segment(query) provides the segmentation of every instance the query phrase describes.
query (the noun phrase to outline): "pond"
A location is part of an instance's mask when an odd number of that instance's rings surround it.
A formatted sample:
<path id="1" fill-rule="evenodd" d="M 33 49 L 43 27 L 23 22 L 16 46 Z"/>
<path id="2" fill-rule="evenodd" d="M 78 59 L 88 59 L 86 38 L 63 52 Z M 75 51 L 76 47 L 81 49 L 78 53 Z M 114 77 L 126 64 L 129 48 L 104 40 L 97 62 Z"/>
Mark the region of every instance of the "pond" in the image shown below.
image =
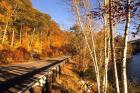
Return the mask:
<path id="1" fill-rule="evenodd" d="M 131 61 L 127 63 L 127 76 L 129 80 L 136 80 L 140 85 L 140 53 L 136 53 L 138 54 L 132 56 Z"/>

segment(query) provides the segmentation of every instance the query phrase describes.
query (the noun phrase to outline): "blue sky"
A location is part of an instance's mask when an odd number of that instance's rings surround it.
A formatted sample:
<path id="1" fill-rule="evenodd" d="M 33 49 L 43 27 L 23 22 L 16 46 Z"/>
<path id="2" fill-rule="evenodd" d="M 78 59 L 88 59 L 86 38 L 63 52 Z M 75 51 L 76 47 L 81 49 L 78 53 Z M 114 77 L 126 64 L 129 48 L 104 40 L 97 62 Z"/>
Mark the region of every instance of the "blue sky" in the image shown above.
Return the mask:
<path id="1" fill-rule="evenodd" d="M 44 13 L 49 14 L 52 18 L 54 20 L 58 23 L 62 30 L 63 29 L 68 29 L 73 26 L 73 25 L 75 22 L 75 20 L 70 10 L 70 7 L 63 1 L 65 0 L 32 0 L 32 4 L 34 8 Z M 122 25 L 119 25 L 118 28 L 118 33 L 120 33 L 122 35 L 124 33 L 122 27 L 121 29 Z M 94 3 L 92 3 L 92 7 L 94 7 L 98 6 L 98 4 L 97 0 L 90 0 Z M 132 32 L 134 29 L 130 28 Z M 131 36 L 130 33 L 129 35 Z M 133 27 L 132 25 L 131 27 Z"/>
<path id="2" fill-rule="evenodd" d="M 33 7 L 42 12 L 45 13 L 49 14 L 52 18 L 54 20 L 58 23 L 61 28 L 70 29 L 68 28 L 72 27 L 75 22 L 75 20 L 71 12 L 70 8 L 71 7 L 64 2 L 66 0 L 31 0 L 32 2 Z M 90 0 L 95 3 L 90 4 L 93 6 L 97 6 L 98 5 L 97 0 Z"/>
<path id="3" fill-rule="evenodd" d="M 74 19 L 72 18 L 75 18 L 71 16 L 73 16 L 71 12 L 70 13 L 70 8 L 61 0 L 32 0 L 32 3 L 33 7 L 44 13 L 45 13 L 49 14 L 52 18 L 54 20 L 59 24 L 61 28 L 69 29 L 73 24 L 74 23 Z"/>

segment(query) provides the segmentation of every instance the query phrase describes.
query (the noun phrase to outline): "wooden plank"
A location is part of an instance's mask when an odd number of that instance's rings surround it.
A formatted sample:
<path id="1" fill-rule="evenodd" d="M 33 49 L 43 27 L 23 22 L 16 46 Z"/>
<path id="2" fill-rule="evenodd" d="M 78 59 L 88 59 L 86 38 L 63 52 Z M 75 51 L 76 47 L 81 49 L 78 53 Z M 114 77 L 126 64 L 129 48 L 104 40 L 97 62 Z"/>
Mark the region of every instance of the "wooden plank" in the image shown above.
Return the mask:
<path id="1" fill-rule="evenodd" d="M 25 63 L 21 64 L 14 64 L 5 66 L 1 66 L 0 69 L 0 92 L 5 93 L 11 93 L 11 92 L 15 93 L 17 92 L 21 93 L 32 87 L 38 80 L 40 76 L 45 74 L 47 72 L 53 68 L 62 64 L 68 57 L 62 57 L 60 58 L 54 58 L 46 59 L 42 61 L 41 59 L 41 61 Z"/>

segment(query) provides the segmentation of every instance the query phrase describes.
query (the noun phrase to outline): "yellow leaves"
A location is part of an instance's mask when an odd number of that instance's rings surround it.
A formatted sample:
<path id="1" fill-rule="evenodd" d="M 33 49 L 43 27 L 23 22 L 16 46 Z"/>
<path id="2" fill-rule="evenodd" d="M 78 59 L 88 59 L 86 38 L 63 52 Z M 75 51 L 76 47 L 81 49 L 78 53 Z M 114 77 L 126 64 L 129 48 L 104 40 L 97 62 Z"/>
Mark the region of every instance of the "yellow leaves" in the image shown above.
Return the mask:
<path id="1" fill-rule="evenodd" d="M 60 31 L 61 32 L 56 33 L 58 34 L 54 34 L 50 37 L 51 39 L 51 46 L 59 48 L 63 46 L 67 41 L 67 37 L 66 39 L 65 36 L 66 34 Z"/>
<path id="2" fill-rule="evenodd" d="M 0 44 L 0 50 L 3 50 L 3 45 Z"/>
<path id="3" fill-rule="evenodd" d="M 51 46 L 56 47 L 60 47 L 61 46 L 60 42 L 56 41 L 57 42 L 52 42 Z"/>
<path id="4" fill-rule="evenodd" d="M 38 35 L 35 35 L 34 38 L 34 40 L 32 48 L 35 52 L 40 53 L 41 53 L 42 45 L 41 47 L 40 41 Z"/>
<path id="5" fill-rule="evenodd" d="M 22 46 L 24 48 L 29 49 L 29 39 L 30 38 L 26 37 L 24 39 L 23 37 Z"/>
<path id="6" fill-rule="evenodd" d="M 7 23 L 8 25 L 8 26 L 6 30 L 7 31 L 3 46 L 7 45 L 8 46 L 10 47 L 11 44 L 13 45 L 12 48 L 17 48 L 21 46 L 25 49 L 29 51 L 32 50 L 41 53 L 42 49 L 47 50 L 51 50 L 50 46 L 54 47 L 55 49 L 53 50 L 52 48 L 53 53 L 51 54 L 59 55 L 63 54 L 62 48 L 60 51 L 60 49 L 63 45 L 64 47 L 65 42 L 67 42 L 65 35 L 60 29 L 58 25 L 55 21 L 51 20 L 51 18 L 48 14 L 44 14 L 37 10 L 32 8 L 29 4 L 30 8 L 30 10 L 27 3 L 23 0 L 0 0 L 0 20 L 1 28 L 0 26 L 1 33 L 1 37 L 3 37 L 3 30 L 7 27 L 5 27 Z M 32 40 L 31 39 L 33 35 L 32 29 L 35 28 L 36 28 L 36 30 L 34 34 L 34 39 Z M 32 41 L 31 49 L 30 48 L 30 42 Z M 13 30 L 16 32 L 12 35 L 12 33 Z M 12 36 L 13 36 L 14 38 L 12 43 Z M 1 38 L 0 40 L 1 42 Z M 55 54 L 54 52 L 55 50 Z M 14 4 L 16 5 L 13 5 Z"/>
<path id="7" fill-rule="evenodd" d="M 11 20 L 8 19 L 10 19 L 13 12 L 12 6 L 7 2 L 3 0 L 0 2 L 0 21 L 2 22 L 6 22 Z"/>
<path id="8" fill-rule="evenodd" d="M 9 3 L 3 0 L 0 2 L 0 7 L 4 8 L 8 10 L 9 9 L 11 9 L 11 6 L 8 4 Z"/>
<path id="9" fill-rule="evenodd" d="M 5 22 L 5 18 L 4 15 L 0 14 L 0 22 Z"/>
<path id="10" fill-rule="evenodd" d="M 7 2 L 3 0 L 0 2 L 0 8 L 4 11 L 5 9 L 8 15 L 9 12 L 10 14 L 12 10 L 12 6 Z"/>

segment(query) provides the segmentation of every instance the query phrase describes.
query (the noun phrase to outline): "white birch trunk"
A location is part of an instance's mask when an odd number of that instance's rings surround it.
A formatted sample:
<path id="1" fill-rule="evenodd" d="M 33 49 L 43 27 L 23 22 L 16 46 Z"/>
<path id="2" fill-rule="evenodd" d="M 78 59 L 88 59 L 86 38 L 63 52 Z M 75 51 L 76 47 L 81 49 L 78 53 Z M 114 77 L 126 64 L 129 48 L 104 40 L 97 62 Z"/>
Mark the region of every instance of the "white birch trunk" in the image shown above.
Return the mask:
<path id="1" fill-rule="evenodd" d="M 5 27 L 4 32 L 2 39 L 2 44 L 4 44 L 6 36 L 8 26 L 8 22 L 7 22 Z"/>
<path id="2" fill-rule="evenodd" d="M 110 46 L 109 48 L 110 44 L 110 40 L 109 39 L 107 43 L 106 41 L 107 44 L 105 45 L 108 45 L 106 52 L 107 50 L 106 54 L 105 63 L 105 69 L 104 82 L 104 93 L 108 92 L 107 91 L 108 83 L 108 66 L 110 53 Z"/>
<path id="3" fill-rule="evenodd" d="M 92 51 L 88 42 L 87 36 L 86 35 L 84 31 L 83 24 L 81 20 L 79 10 L 77 4 L 78 3 L 74 0 L 73 0 L 74 2 L 74 4 L 76 9 L 75 13 L 76 11 L 77 18 L 81 29 L 84 36 L 85 41 L 88 49 L 93 62 L 95 69 L 96 76 L 98 89 L 98 93 L 100 93 L 100 82 L 99 84 L 100 80 L 99 73 L 97 65 L 96 61 L 97 62 L 95 58 L 93 56 Z"/>
<path id="4" fill-rule="evenodd" d="M 89 15 L 87 18 L 89 25 L 89 29 L 91 34 L 92 48 L 91 49 L 93 50 L 91 50 L 94 60 L 96 66 L 97 72 L 97 76 L 98 90 L 99 90 L 101 86 L 100 83 L 100 77 L 99 68 L 97 60 L 96 49 L 94 41 L 95 43 L 94 38 L 94 36 L 92 32 L 93 32 L 92 26 L 92 22 L 90 18 L 89 19 Z"/>
<path id="5" fill-rule="evenodd" d="M 32 49 L 32 45 L 34 38 L 35 29 L 34 27 L 32 34 L 30 42 L 29 49 L 30 51 Z"/>
<path id="6" fill-rule="evenodd" d="M 108 66 L 107 55 L 107 41 L 106 34 L 107 30 L 106 32 L 107 24 L 107 17 L 106 19 L 107 16 L 105 12 L 104 19 L 104 30 L 105 28 L 104 35 L 104 58 L 105 66 L 104 64 L 105 70 L 104 76 L 103 80 L 104 78 L 103 83 L 103 92 L 106 93 L 106 91 L 107 85 L 106 87 L 107 83 L 106 85 L 107 81 L 107 70 Z M 104 7 L 106 4 L 106 0 L 104 2 Z"/>
<path id="7" fill-rule="evenodd" d="M 13 29 L 12 35 L 11 46 L 12 48 L 14 44 L 14 43 L 15 31 Z"/>
<path id="8" fill-rule="evenodd" d="M 98 62 L 97 62 L 96 47 L 95 47 L 95 43 L 94 43 L 95 41 L 94 42 L 93 27 L 92 26 L 94 26 L 92 25 L 93 23 L 90 17 L 92 16 L 88 15 L 89 14 L 89 10 L 90 10 L 90 3 L 89 0 L 85 0 L 83 2 L 86 13 L 87 21 L 89 26 L 89 30 L 91 34 L 92 48 L 91 48 L 92 50 L 91 51 L 93 53 L 92 55 L 93 55 L 94 61 L 95 62 L 96 68 L 97 69 L 97 72 L 96 73 L 97 73 L 97 84 L 98 84 L 98 91 L 101 92 L 99 91 L 100 90 L 100 73 L 99 73 L 99 66 L 98 66 Z M 88 16 L 87 15 L 88 15 Z"/>
<path id="9" fill-rule="evenodd" d="M 128 35 L 130 23 L 130 1 L 132 0 L 127 0 L 127 5 L 126 14 L 127 12 L 126 18 L 126 22 L 124 36 L 124 44 L 123 57 L 123 61 L 122 65 L 123 63 L 122 67 L 122 71 L 123 77 L 122 76 L 123 82 L 123 86 L 124 90 L 123 93 L 128 93 L 127 79 L 126 68 L 126 63 L 127 49 Z"/>
<path id="10" fill-rule="evenodd" d="M 116 87 L 117 93 L 120 93 L 119 83 L 118 78 L 117 68 L 116 63 L 115 53 L 114 42 L 114 35 L 112 27 L 112 3 L 111 5 L 112 1 L 113 0 L 109 0 L 109 20 L 110 34 L 110 40 L 111 52 L 111 56 L 114 67 L 114 71 L 115 77 Z"/>
<path id="11" fill-rule="evenodd" d="M 98 88 L 98 92 L 101 92 L 99 91 L 101 86 L 100 83 L 100 77 L 99 68 L 97 60 L 96 51 L 95 45 L 93 37 L 93 32 L 91 35 L 92 39 L 93 49 L 93 54 L 92 54 L 95 61 L 94 61 L 96 66 L 97 72 L 97 78 Z M 91 31 L 92 31 L 92 30 L 91 29 Z"/>
<path id="12" fill-rule="evenodd" d="M 4 33 L 2 39 L 2 44 L 4 44 L 6 36 L 9 23 L 9 21 L 10 17 L 14 14 L 17 7 L 17 3 L 16 6 L 11 14 L 8 16 L 6 25 L 4 31 Z"/>
<path id="13" fill-rule="evenodd" d="M 105 13 L 104 16 L 102 16 L 101 20 L 104 26 L 105 31 L 104 32 L 104 68 L 105 72 L 104 70 L 103 84 L 103 90 L 102 88 L 103 93 L 106 93 L 108 84 L 108 69 L 109 55 L 110 49 L 109 51 L 110 46 L 109 48 L 110 44 L 109 46 L 110 40 L 107 41 L 108 37 L 109 39 L 109 34 L 107 30 L 108 26 L 107 23 L 108 25 L 108 19 L 107 21 L 108 17 L 108 14 Z M 104 0 L 103 7 L 104 9 L 108 4 L 108 0 Z M 102 7 L 101 2 L 98 0 L 99 6 Z"/>
<path id="14" fill-rule="evenodd" d="M 107 46 L 106 35 L 106 28 L 105 26 L 104 37 L 104 58 L 105 66 L 104 64 L 105 69 L 104 78 L 103 85 L 103 89 L 104 93 L 106 93 L 105 89 L 106 90 L 105 88 L 106 86 L 106 78 L 107 74 L 106 76 L 107 72 L 107 49 L 106 51 L 107 47 L 106 44 Z"/>
<path id="15" fill-rule="evenodd" d="M 19 41 L 21 47 L 22 43 L 22 26 L 21 24 L 20 35 L 20 43 Z"/>

